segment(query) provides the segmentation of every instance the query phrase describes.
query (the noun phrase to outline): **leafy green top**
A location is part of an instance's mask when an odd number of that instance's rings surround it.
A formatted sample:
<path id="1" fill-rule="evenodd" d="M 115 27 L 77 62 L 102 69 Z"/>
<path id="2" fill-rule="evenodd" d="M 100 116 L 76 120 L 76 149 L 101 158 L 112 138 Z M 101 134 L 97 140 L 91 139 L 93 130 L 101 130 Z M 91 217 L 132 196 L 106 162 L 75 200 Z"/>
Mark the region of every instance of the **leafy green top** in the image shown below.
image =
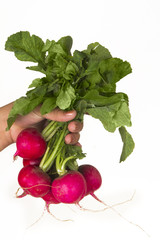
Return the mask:
<path id="1" fill-rule="evenodd" d="M 84 113 L 88 112 L 91 116 L 100 120 L 107 131 L 114 132 L 118 127 L 124 144 L 120 161 L 124 161 L 130 154 L 133 150 L 134 146 L 134 142 L 131 136 L 127 131 L 125 126 L 131 126 L 131 118 L 128 101 L 128 96 L 124 93 L 116 93 L 116 83 L 125 76 L 132 72 L 131 67 L 129 63 L 118 58 L 113 58 L 108 50 L 97 42 L 89 44 L 86 50 L 81 51 L 75 50 L 71 55 L 72 39 L 70 36 L 63 37 L 57 41 L 47 39 L 45 43 L 38 36 L 32 35 L 32 37 L 28 31 L 22 31 L 10 36 L 6 42 L 5 47 L 6 50 L 14 52 L 15 56 L 22 61 L 28 61 L 36 63 L 38 65 L 26 67 L 27 69 L 41 72 L 45 75 L 41 78 L 34 79 L 30 85 L 26 95 L 16 100 L 10 113 L 8 119 L 8 130 L 12 125 L 18 115 L 25 115 L 32 111 L 37 106 L 41 103 L 41 108 L 40 110 L 42 115 L 48 113 L 58 106 L 61 110 L 77 109 L 77 119 L 81 121 L 83 120 Z"/>

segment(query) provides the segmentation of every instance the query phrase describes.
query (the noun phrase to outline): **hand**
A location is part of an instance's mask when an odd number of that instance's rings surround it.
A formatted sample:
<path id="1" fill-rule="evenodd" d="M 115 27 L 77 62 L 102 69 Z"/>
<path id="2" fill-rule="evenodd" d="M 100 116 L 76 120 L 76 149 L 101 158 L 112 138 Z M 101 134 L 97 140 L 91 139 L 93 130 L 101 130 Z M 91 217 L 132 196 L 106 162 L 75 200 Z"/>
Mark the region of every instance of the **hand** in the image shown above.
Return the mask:
<path id="1" fill-rule="evenodd" d="M 83 124 L 77 121 L 72 120 L 76 117 L 76 111 L 74 110 L 66 112 L 61 110 L 57 108 L 51 112 L 47 114 L 43 115 L 40 114 L 40 107 L 38 107 L 33 111 L 27 115 L 23 116 L 18 116 L 16 120 L 12 126 L 11 126 L 10 130 L 6 132 L 5 130 L 7 126 L 7 121 L 8 115 L 13 105 L 13 103 L 11 103 L 1 108 L 0 109 L 0 116 L 3 116 L 3 118 L 0 117 L 0 133 L 3 133 L 2 136 L 0 144 L 0 150 L 4 149 L 4 148 L 12 143 L 16 142 L 17 137 L 22 130 L 29 127 L 34 127 L 41 131 L 44 127 L 46 123 L 46 119 L 62 122 L 72 121 L 68 124 L 68 129 L 70 133 L 66 135 L 65 140 L 66 144 L 75 144 L 80 146 L 79 140 L 80 136 L 79 132 L 83 129 Z M 4 140 L 3 138 L 4 135 Z"/>

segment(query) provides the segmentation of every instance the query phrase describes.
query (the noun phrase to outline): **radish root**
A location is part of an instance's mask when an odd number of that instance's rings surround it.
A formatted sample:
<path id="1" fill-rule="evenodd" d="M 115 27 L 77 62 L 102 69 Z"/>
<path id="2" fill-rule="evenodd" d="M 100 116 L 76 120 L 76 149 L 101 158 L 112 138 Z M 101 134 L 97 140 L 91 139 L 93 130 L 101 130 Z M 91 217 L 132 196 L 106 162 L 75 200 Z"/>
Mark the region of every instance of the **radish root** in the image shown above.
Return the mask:
<path id="1" fill-rule="evenodd" d="M 18 192 L 19 192 L 21 188 L 18 188 L 15 194 L 16 196 L 16 198 L 21 198 L 26 196 L 27 194 L 27 192 L 23 191 L 23 193 L 19 195 L 18 196 Z"/>
<path id="2" fill-rule="evenodd" d="M 98 201 L 107 207 L 104 208 L 99 210 L 97 210 L 87 209 L 82 207 L 78 202 L 76 205 L 77 206 L 78 206 L 80 210 L 92 212 L 100 212 L 104 211 L 108 209 L 111 209 L 113 211 L 124 220 L 130 224 L 131 224 L 137 227 L 142 231 L 149 237 L 151 236 L 139 225 L 129 220 L 125 217 L 118 211 L 113 207 L 115 207 L 126 203 L 132 201 L 134 196 L 135 196 L 135 190 L 134 192 L 131 197 L 131 198 L 122 202 L 114 204 L 115 205 L 109 205 L 104 202 L 98 198 L 95 194 L 89 194 L 93 197 Z"/>
<path id="3" fill-rule="evenodd" d="M 41 220 L 45 213 L 46 210 L 52 217 L 53 217 L 57 220 L 63 222 L 74 221 L 71 219 L 62 219 L 58 218 L 54 215 L 52 214 L 49 208 L 49 204 L 46 204 L 42 213 L 40 217 L 28 227 L 26 228 L 28 229 L 32 227 L 36 224 Z"/>
<path id="4" fill-rule="evenodd" d="M 25 229 L 27 230 L 32 227 L 39 222 L 44 215 L 46 209 L 45 207 L 40 217 L 34 222 L 29 226 Z"/>
<path id="5" fill-rule="evenodd" d="M 46 204 L 45 208 L 49 214 L 57 220 L 63 222 L 73 221 L 72 222 L 74 221 L 71 219 L 62 219 L 58 218 L 54 215 L 52 214 L 49 208 L 50 204 Z"/>

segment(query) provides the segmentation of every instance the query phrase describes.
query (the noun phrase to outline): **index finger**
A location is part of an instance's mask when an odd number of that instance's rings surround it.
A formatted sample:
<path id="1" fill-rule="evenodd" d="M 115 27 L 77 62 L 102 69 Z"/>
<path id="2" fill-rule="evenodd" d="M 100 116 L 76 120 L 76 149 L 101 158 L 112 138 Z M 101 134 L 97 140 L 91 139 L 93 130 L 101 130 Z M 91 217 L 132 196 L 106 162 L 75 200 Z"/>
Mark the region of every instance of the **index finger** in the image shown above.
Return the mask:
<path id="1" fill-rule="evenodd" d="M 45 118 L 49 120 L 57 121 L 61 122 L 65 122 L 73 120 L 76 116 L 76 114 L 77 114 L 75 110 L 66 111 L 60 110 L 62 109 L 57 108 L 52 111 L 51 112 L 44 115 L 41 115 L 40 111 L 40 107 L 39 107 L 34 110 L 34 114 L 35 114 L 42 119 L 46 119 Z"/>
<path id="2" fill-rule="evenodd" d="M 76 116 L 76 112 L 75 110 L 65 111 L 61 110 L 58 108 L 55 109 L 51 112 L 47 114 L 43 115 L 46 118 L 50 120 L 52 120 L 62 122 L 67 122 L 74 119 Z"/>

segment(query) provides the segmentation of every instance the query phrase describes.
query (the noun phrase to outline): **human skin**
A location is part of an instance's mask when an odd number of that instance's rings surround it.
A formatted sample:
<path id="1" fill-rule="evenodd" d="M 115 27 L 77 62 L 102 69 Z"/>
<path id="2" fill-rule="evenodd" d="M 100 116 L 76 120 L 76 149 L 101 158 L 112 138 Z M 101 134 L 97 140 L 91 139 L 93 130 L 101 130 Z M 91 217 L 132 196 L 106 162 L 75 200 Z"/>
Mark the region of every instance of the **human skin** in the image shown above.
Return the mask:
<path id="1" fill-rule="evenodd" d="M 73 144 L 80 145 L 79 140 L 80 136 L 79 132 L 81 131 L 83 127 L 83 123 L 73 120 L 76 116 L 76 112 L 75 110 L 67 111 L 63 111 L 57 108 L 55 109 L 51 112 L 47 114 L 43 115 L 40 114 L 40 106 L 36 107 L 35 110 L 28 114 L 24 116 L 18 116 L 16 120 L 12 126 L 11 126 L 10 130 L 6 131 L 8 115 L 13 105 L 13 102 L 1 107 L 0 108 L 0 151 L 1 151 L 11 144 L 16 142 L 17 137 L 22 130 L 29 127 L 34 127 L 38 129 L 38 130 L 42 130 L 44 127 L 47 119 L 62 122 L 66 122 L 70 121 L 68 125 L 68 129 L 70 133 L 66 135 L 65 140 L 66 144 Z"/>

